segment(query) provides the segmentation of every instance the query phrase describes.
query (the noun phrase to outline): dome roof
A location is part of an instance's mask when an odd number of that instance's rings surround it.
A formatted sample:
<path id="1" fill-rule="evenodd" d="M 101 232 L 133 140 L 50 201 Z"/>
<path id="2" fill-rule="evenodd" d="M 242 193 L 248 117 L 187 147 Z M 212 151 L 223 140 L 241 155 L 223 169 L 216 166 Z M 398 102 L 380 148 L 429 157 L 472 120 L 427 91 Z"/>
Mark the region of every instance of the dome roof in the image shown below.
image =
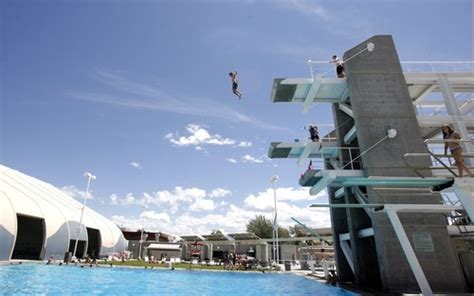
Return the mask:
<path id="1" fill-rule="evenodd" d="M 22 254 L 34 254 L 35 259 L 45 259 L 51 256 L 61 258 L 70 250 L 80 232 L 79 241 L 83 243 L 81 248 L 84 255 L 93 248 L 94 255 L 125 251 L 128 247 L 121 231 L 113 222 L 89 208 L 85 208 L 81 230 L 79 232 L 79 223 L 81 214 L 82 204 L 52 185 L 2 165 L 0 165 L 0 260 L 21 259 L 28 259 L 28 256 L 22 258 Z"/>

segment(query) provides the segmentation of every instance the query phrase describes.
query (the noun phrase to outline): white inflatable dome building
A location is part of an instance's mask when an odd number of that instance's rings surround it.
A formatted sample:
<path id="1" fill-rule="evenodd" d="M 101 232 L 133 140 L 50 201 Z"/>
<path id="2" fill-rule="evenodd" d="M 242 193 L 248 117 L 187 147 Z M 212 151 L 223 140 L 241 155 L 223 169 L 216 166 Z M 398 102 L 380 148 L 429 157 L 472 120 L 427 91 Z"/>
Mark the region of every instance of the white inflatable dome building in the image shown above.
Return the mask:
<path id="1" fill-rule="evenodd" d="M 82 204 L 52 185 L 2 165 L 0 165 L 0 261 L 16 259 L 44 260 L 52 256 L 62 259 L 67 252 L 72 252 L 78 233 Z M 87 207 L 84 212 L 81 234 L 78 241 L 76 256 L 80 259 L 87 255 L 97 257 L 110 253 L 121 252 L 127 250 L 127 243 L 120 229 L 111 221 Z"/>

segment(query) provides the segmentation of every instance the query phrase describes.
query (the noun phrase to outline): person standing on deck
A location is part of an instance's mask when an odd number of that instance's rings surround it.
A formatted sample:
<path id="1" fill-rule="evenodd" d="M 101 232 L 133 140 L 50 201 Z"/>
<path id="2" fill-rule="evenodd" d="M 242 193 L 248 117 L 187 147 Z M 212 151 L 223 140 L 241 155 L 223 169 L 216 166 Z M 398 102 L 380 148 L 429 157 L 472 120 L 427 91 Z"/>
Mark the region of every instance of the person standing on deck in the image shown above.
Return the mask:
<path id="1" fill-rule="evenodd" d="M 443 125 L 441 129 L 443 134 L 443 139 L 448 140 L 454 140 L 453 142 L 447 141 L 444 145 L 444 155 L 448 155 L 447 154 L 448 147 L 453 158 L 458 169 L 459 177 L 463 177 L 464 170 L 470 177 L 474 177 L 474 176 L 469 169 L 465 164 L 462 156 L 463 150 L 461 146 L 457 140 L 461 140 L 460 135 L 456 132 L 448 125 Z"/>
<path id="2" fill-rule="evenodd" d="M 233 93 L 239 97 L 239 101 L 241 98 L 242 94 L 238 89 L 237 71 L 233 71 L 235 72 L 230 72 L 229 75 L 231 77 L 232 85 L 232 89 Z"/>
<path id="3" fill-rule="evenodd" d="M 343 78 L 345 77 L 344 68 L 343 62 L 339 60 L 338 56 L 337 55 L 333 55 L 331 60 L 330 63 L 332 63 L 336 65 L 336 73 L 338 78 Z"/>
<path id="4" fill-rule="evenodd" d="M 318 142 L 319 140 L 319 134 L 317 126 L 314 126 L 310 125 L 309 127 L 310 139 L 314 142 Z"/>

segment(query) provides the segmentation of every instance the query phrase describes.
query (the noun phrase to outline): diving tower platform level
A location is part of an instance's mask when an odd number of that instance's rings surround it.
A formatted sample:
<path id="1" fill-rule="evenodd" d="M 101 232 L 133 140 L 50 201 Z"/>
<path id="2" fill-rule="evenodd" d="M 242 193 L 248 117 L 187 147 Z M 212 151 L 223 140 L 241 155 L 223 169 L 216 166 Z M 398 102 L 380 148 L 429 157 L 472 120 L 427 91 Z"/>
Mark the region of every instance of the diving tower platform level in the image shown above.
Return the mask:
<path id="1" fill-rule="evenodd" d="M 338 154 L 338 148 L 336 142 L 325 141 L 321 142 L 302 141 L 298 141 L 285 143 L 283 142 L 272 142 L 269 149 L 268 153 L 268 157 L 272 159 L 279 158 L 294 158 L 298 159 L 298 165 L 302 166 L 307 158 L 322 158 L 324 159 L 336 157 Z"/>
<path id="2" fill-rule="evenodd" d="M 301 103 L 337 103 L 346 102 L 350 94 L 349 84 L 345 78 L 332 78 L 316 77 L 314 78 L 275 78 L 273 84 L 271 98 L 274 103 L 288 102 Z M 456 73 L 440 73 L 434 72 L 430 73 L 415 73 L 407 72 L 403 73 L 410 97 L 414 103 L 418 103 L 424 99 L 430 93 L 442 91 L 441 80 L 448 82 L 453 92 L 458 93 L 474 93 L 474 73 L 470 72 Z"/>
<path id="3" fill-rule="evenodd" d="M 451 186 L 454 184 L 455 178 L 451 177 L 398 177 L 374 176 L 364 177 L 364 170 L 312 170 L 310 169 L 300 176 L 299 182 L 300 186 L 307 187 L 311 187 L 310 191 L 310 195 L 316 195 L 327 187 L 333 187 L 337 188 L 344 187 L 352 187 L 365 186 L 389 188 L 427 188 L 436 190 L 438 187 L 441 191 Z M 469 185 L 463 184 L 463 187 L 470 189 Z"/>
<path id="4" fill-rule="evenodd" d="M 283 78 L 274 80 L 271 97 L 273 102 L 301 102 L 304 104 L 306 112 L 313 103 L 318 103 L 322 102 L 329 103 L 340 103 L 346 101 L 349 95 L 349 89 L 345 79 L 323 78 Z"/>

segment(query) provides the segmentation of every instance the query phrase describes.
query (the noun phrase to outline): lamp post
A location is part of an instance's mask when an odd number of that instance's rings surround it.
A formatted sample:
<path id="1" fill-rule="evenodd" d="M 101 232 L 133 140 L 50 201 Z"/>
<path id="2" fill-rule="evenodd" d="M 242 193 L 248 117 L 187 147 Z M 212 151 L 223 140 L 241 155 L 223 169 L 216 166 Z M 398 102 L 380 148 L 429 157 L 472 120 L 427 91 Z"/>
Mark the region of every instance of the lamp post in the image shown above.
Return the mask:
<path id="1" fill-rule="evenodd" d="M 138 258 L 141 259 L 142 253 L 143 236 L 145 221 L 145 211 L 147 207 L 146 202 L 147 201 L 145 201 L 142 207 L 143 207 L 143 211 L 142 224 L 141 234 L 139 242 L 139 251 Z"/>
<path id="2" fill-rule="evenodd" d="M 278 233 L 277 214 L 277 208 L 276 189 L 276 182 L 278 181 L 279 177 L 275 175 L 271 177 L 271 182 L 273 183 L 274 195 L 274 229 L 275 249 L 276 249 L 274 253 L 275 255 L 276 263 L 279 264 L 279 244 Z"/>
<path id="3" fill-rule="evenodd" d="M 86 203 L 89 193 L 89 191 L 91 180 L 95 180 L 96 178 L 97 177 L 93 175 L 89 172 L 85 172 L 83 176 L 88 178 L 86 192 L 84 199 L 83 206 L 82 206 L 80 219 L 79 226 L 77 232 L 77 236 L 75 242 L 73 254 L 73 258 L 75 257 L 77 249 L 78 243 L 78 241 L 82 232 L 82 225 L 83 217 L 85 209 Z"/>

